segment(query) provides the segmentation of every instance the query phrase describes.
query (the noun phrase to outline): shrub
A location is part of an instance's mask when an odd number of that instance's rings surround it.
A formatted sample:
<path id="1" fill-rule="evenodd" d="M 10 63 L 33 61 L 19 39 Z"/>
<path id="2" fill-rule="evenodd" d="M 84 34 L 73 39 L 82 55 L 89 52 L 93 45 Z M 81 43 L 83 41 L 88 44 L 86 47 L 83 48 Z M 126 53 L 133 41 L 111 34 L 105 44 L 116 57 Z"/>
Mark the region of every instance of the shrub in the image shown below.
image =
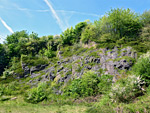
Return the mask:
<path id="1" fill-rule="evenodd" d="M 99 90 L 98 88 L 98 84 L 100 81 L 100 77 L 96 76 L 98 75 L 93 72 L 90 71 L 86 73 L 85 72 L 81 79 L 77 79 L 73 80 L 69 86 L 67 86 L 64 92 L 65 95 L 76 97 L 83 97 L 90 96 L 98 94 Z"/>
<path id="2" fill-rule="evenodd" d="M 139 76 L 131 75 L 125 78 L 123 78 L 119 80 L 114 84 L 112 86 L 111 91 L 109 95 L 113 102 L 128 102 L 135 98 L 136 97 L 142 94 L 143 93 L 141 85 L 145 84 L 144 83 L 140 77 Z"/>
<path id="3" fill-rule="evenodd" d="M 7 95 L 14 95 L 18 94 L 20 89 L 21 89 L 18 82 L 14 81 L 15 82 L 12 82 L 7 85 L 5 85 L 5 87 L 4 94 Z"/>
<path id="4" fill-rule="evenodd" d="M 21 55 L 21 62 L 27 64 L 30 68 L 30 66 L 34 66 L 41 65 L 48 64 L 48 59 L 44 57 L 36 56 L 34 57 L 30 55 L 26 56 L 28 55 Z"/>
<path id="5" fill-rule="evenodd" d="M 0 95 L 1 97 L 4 93 L 5 87 L 4 85 L 0 85 Z"/>
<path id="6" fill-rule="evenodd" d="M 75 31 L 73 27 L 72 26 L 69 30 L 69 28 L 60 35 L 62 41 L 62 45 L 71 45 L 75 42 L 76 38 L 76 36 Z"/>
<path id="7" fill-rule="evenodd" d="M 94 25 L 89 24 L 82 33 L 81 38 L 82 43 L 86 44 L 90 42 L 91 41 L 95 41 L 97 38 L 96 34 L 97 36 L 96 31 L 96 29 Z"/>
<path id="8" fill-rule="evenodd" d="M 148 53 L 141 55 L 139 59 L 137 61 L 135 65 L 134 65 L 132 70 L 134 74 L 139 75 L 143 78 L 141 79 L 144 79 L 147 84 L 150 84 L 150 52 L 146 52 Z"/>
<path id="9" fill-rule="evenodd" d="M 44 52 L 44 56 L 49 57 L 47 58 L 52 58 L 56 56 L 55 52 L 51 50 L 45 50 Z"/>
<path id="10" fill-rule="evenodd" d="M 103 94 L 106 94 L 111 88 L 113 76 L 111 75 L 102 75 L 100 78 L 100 83 L 98 84 L 99 92 Z"/>
<path id="11" fill-rule="evenodd" d="M 38 86 L 38 87 L 30 89 L 25 95 L 25 99 L 24 97 L 25 101 L 26 101 L 30 103 L 37 103 L 41 101 L 42 101 L 47 98 L 47 91 L 46 90 L 47 84 L 43 82 L 44 83 L 40 83 Z"/>
<path id="12" fill-rule="evenodd" d="M 11 76 L 13 72 L 13 71 L 8 70 L 7 68 L 3 73 L 3 74 L 2 78 L 5 79 L 9 76 Z"/>
<path id="13" fill-rule="evenodd" d="M 14 81 L 15 82 L 12 82 L 8 84 L 1 84 L 0 87 L 0 96 L 5 95 L 15 95 L 19 93 L 20 87 L 18 82 Z"/>

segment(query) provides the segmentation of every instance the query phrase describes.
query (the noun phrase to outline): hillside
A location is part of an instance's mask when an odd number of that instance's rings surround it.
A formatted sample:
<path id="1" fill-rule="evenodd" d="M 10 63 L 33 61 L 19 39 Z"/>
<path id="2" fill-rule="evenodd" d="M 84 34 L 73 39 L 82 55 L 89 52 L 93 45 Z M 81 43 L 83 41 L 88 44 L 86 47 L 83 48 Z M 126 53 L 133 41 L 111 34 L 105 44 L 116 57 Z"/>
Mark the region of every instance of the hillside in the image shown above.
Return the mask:
<path id="1" fill-rule="evenodd" d="M 0 111 L 5 112 L 28 112 L 49 112 L 47 111 L 55 112 L 82 112 L 105 113 L 115 112 L 119 113 L 126 112 L 143 112 L 148 113 L 150 110 L 150 102 L 149 98 L 150 94 L 150 49 L 150 11 L 146 11 L 140 15 L 128 9 L 121 9 L 112 9 L 99 19 L 92 23 L 89 21 L 80 22 L 74 27 L 69 28 L 60 35 L 52 36 L 53 35 L 38 37 L 38 34 L 34 33 L 28 34 L 27 31 L 19 31 L 7 36 L 5 43 L 0 45 L 0 100 L 3 104 L 0 105 Z M 27 109 L 22 109 L 24 105 Z M 71 110 L 76 109 L 76 111 Z"/>

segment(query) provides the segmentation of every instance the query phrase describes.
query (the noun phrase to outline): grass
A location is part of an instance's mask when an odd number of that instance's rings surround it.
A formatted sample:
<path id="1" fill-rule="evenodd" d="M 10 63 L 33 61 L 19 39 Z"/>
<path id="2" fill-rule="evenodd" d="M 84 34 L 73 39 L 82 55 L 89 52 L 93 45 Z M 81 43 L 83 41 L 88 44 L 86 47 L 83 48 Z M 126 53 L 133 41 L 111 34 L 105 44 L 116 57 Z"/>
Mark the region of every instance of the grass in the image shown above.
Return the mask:
<path id="1" fill-rule="evenodd" d="M 150 113 L 150 94 L 148 93 L 144 95 L 136 98 L 131 102 L 129 103 L 124 103 L 122 102 L 123 103 L 119 102 L 121 103 L 110 102 L 112 101 L 104 96 L 104 99 L 103 97 L 99 100 L 101 101 L 96 103 L 91 107 L 87 108 L 86 113 Z"/>
<path id="2" fill-rule="evenodd" d="M 17 97 L 17 99 L 15 100 L 11 100 L 0 102 L 0 113 L 84 113 L 87 108 L 87 106 L 83 105 L 60 105 L 62 106 L 55 104 L 43 104 L 45 103 L 34 104 L 26 103 L 23 99 L 22 97 Z"/>
<path id="3" fill-rule="evenodd" d="M 140 97 L 135 100 L 134 101 L 134 102 L 128 104 L 122 103 L 119 104 L 117 108 L 120 108 L 120 111 L 122 108 L 123 111 L 127 113 L 130 112 L 143 113 L 144 112 L 145 113 L 149 113 L 150 111 L 150 93 L 148 96 L 147 94 L 145 95 Z"/>

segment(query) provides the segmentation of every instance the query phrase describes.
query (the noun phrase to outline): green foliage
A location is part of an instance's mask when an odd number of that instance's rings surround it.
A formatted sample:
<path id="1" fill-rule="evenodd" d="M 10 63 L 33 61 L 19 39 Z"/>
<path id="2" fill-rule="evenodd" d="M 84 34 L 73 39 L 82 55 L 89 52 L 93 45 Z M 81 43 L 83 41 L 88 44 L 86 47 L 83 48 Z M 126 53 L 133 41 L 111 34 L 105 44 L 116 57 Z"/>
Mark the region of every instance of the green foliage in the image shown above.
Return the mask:
<path id="1" fill-rule="evenodd" d="M 86 23 L 88 22 L 81 22 L 79 23 L 75 26 L 75 27 L 74 31 L 76 35 L 76 40 L 74 41 L 78 43 L 80 41 L 81 35 L 84 30 L 88 24 Z"/>
<path id="2" fill-rule="evenodd" d="M 15 72 L 16 73 L 20 75 L 24 74 L 23 73 L 23 71 L 20 60 L 18 57 L 13 57 L 11 60 L 10 65 L 10 69 L 9 67 L 10 71 L 9 73 Z"/>
<path id="3" fill-rule="evenodd" d="M 141 19 L 144 26 L 148 24 L 150 24 L 150 10 L 146 10 L 141 16 Z"/>
<path id="4" fill-rule="evenodd" d="M 78 23 L 75 27 L 76 28 L 71 27 L 69 30 L 69 28 L 60 35 L 62 43 L 62 45 L 72 45 L 79 42 L 81 37 L 81 34 L 84 29 L 87 25 L 87 22 L 82 22 Z"/>
<path id="5" fill-rule="evenodd" d="M 39 38 L 37 33 L 31 32 L 33 33 L 29 35 L 29 38 L 32 39 L 38 40 Z"/>
<path id="6" fill-rule="evenodd" d="M 15 95 L 21 93 L 21 90 L 19 89 L 21 89 L 18 82 L 14 81 L 15 82 L 12 82 L 8 84 L 0 84 L 0 96 L 5 95 Z"/>
<path id="7" fill-rule="evenodd" d="M 71 45 L 75 42 L 75 38 L 76 38 L 75 32 L 72 26 L 69 30 L 69 28 L 60 35 L 62 40 L 62 45 Z"/>
<path id="8" fill-rule="evenodd" d="M 98 28 L 97 28 L 101 34 L 105 34 L 109 33 L 111 34 L 111 38 L 115 38 L 116 39 L 124 37 L 131 38 L 136 38 L 142 26 L 142 24 L 141 24 L 139 16 L 134 12 L 133 12 L 129 9 L 122 9 L 116 8 L 118 9 L 111 9 L 111 11 L 110 11 L 98 21 L 95 22 L 95 24 L 96 24 Z"/>
<path id="9" fill-rule="evenodd" d="M 14 72 L 7 69 L 3 72 L 3 74 L 2 78 L 5 79 L 12 75 L 13 73 Z"/>
<path id="10" fill-rule="evenodd" d="M 38 87 L 33 88 L 27 91 L 24 98 L 25 100 L 26 101 L 30 103 L 37 103 L 42 101 L 47 98 L 47 89 L 46 91 L 47 87 L 47 84 L 43 82 L 44 83 L 40 83 L 38 86 Z"/>
<path id="11" fill-rule="evenodd" d="M 72 46 L 65 46 L 67 47 L 63 47 L 61 50 L 62 52 L 63 50 L 63 52 L 62 56 L 67 57 L 69 57 L 73 55 Z"/>
<path id="12" fill-rule="evenodd" d="M 90 71 L 86 73 L 85 72 L 81 79 L 77 79 L 73 80 L 69 86 L 67 86 L 64 92 L 64 94 L 69 96 L 76 97 L 83 97 L 95 95 L 99 93 L 98 84 L 100 81 L 98 76 L 93 72 L 90 72 Z"/>
<path id="13" fill-rule="evenodd" d="M 22 31 L 13 33 L 12 35 L 7 36 L 6 41 L 7 44 L 14 44 L 18 43 L 20 38 L 27 38 L 28 40 L 28 35 L 25 30 Z"/>
<path id="14" fill-rule="evenodd" d="M 99 99 L 101 100 L 93 105 L 93 106 L 86 110 L 87 113 L 115 113 L 115 111 L 112 105 L 111 99 L 110 99 L 108 95 L 104 95 Z"/>
<path id="15" fill-rule="evenodd" d="M 141 79 L 144 79 L 147 84 L 150 84 L 150 52 L 146 52 L 148 53 L 141 55 L 139 59 L 137 61 L 135 65 L 134 65 L 132 70 L 134 74 L 139 75 L 143 78 Z"/>
<path id="16" fill-rule="evenodd" d="M 4 95 L 5 90 L 4 92 L 5 89 L 5 86 L 4 85 L 0 85 L 0 96 Z"/>
<path id="17" fill-rule="evenodd" d="M 143 94 L 142 87 L 141 87 L 144 83 L 140 77 L 138 76 L 132 75 L 127 76 L 129 77 L 119 79 L 115 84 L 113 84 L 109 95 L 113 102 L 127 102 L 131 101 L 138 96 Z"/>
<path id="18" fill-rule="evenodd" d="M 142 30 L 141 37 L 143 41 L 150 41 L 150 24 L 148 24 L 142 28 Z"/>
<path id="19" fill-rule="evenodd" d="M 19 31 L 21 32 L 16 32 L 6 37 L 6 44 L 8 48 L 8 52 L 10 57 L 16 56 L 20 56 L 22 49 L 25 43 L 29 41 L 29 37 L 27 33 L 25 32 L 27 31 Z M 24 50 L 23 52 L 25 52 Z"/>
<path id="20" fill-rule="evenodd" d="M 45 50 L 44 52 L 44 56 L 49 57 L 47 58 L 52 58 L 56 56 L 55 52 L 51 50 Z"/>
<path id="21" fill-rule="evenodd" d="M 107 94 L 110 89 L 111 89 L 113 76 L 111 75 L 102 75 L 100 78 L 100 83 L 98 84 L 99 92 L 102 94 Z"/>
<path id="22" fill-rule="evenodd" d="M 88 26 L 87 24 L 87 26 L 83 32 L 81 36 L 81 40 L 83 44 L 84 42 L 86 44 L 90 42 L 91 41 L 95 41 L 97 37 L 96 38 L 97 33 L 96 35 L 96 29 L 94 25 L 89 24 Z"/>
<path id="23" fill-rule="evenodd" d="M 21 62 L 27 64 L 29 66 L 34 66 L 41 65 L 48 64 L 48 59 L 44 57 L 40 57 L 38 56 L 34 57 L 31 55 L 26 56 L 28 55 L 21 55 Z"/>
<path id="24" fill-rule="evenodd" d="M 4 69 L 8 64 L 9 60 L 9 57 L 3 45 L 1 43 L 0 46 L 0 75 L 3 73 Z"/>

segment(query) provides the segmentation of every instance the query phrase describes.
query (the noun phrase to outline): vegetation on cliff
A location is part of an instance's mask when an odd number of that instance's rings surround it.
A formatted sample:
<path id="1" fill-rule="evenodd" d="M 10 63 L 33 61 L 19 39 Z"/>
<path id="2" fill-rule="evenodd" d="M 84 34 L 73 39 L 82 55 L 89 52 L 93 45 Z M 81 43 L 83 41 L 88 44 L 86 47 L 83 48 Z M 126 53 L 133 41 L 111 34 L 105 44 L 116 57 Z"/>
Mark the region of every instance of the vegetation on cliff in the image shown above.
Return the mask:
<path id="1" fill-rule="evenodd" d="M 93 23 L 89 21 L 81 22 L 74 27 L 69 28 L 60 35 L 52 36 L 53 35 L 39 37 L 38 34 L 34 33 L 28 34 L 25 30 L 16 32 L 6 37 L 4 44 L 0 44 L 0 101 L 4 101 L 4 104 L 14 101 L 23 101 L 23 103 L 38 103 L 39 106 L 52 104 L 61 106 L 68 105 L 75 106 L 79 103 L 84 108 L 84 112 L 100 112 L 104 113 L 113 112 L 146 112 L 150 111 L 149 103 L 150 89 L 150 35 L 150 11 L 146 11 L 140 15 L 129 9 L 118 9 L 112 9 L 106 13 L 103 17 Z M 54 111 L 58 113 L 62 111 Z"/>

